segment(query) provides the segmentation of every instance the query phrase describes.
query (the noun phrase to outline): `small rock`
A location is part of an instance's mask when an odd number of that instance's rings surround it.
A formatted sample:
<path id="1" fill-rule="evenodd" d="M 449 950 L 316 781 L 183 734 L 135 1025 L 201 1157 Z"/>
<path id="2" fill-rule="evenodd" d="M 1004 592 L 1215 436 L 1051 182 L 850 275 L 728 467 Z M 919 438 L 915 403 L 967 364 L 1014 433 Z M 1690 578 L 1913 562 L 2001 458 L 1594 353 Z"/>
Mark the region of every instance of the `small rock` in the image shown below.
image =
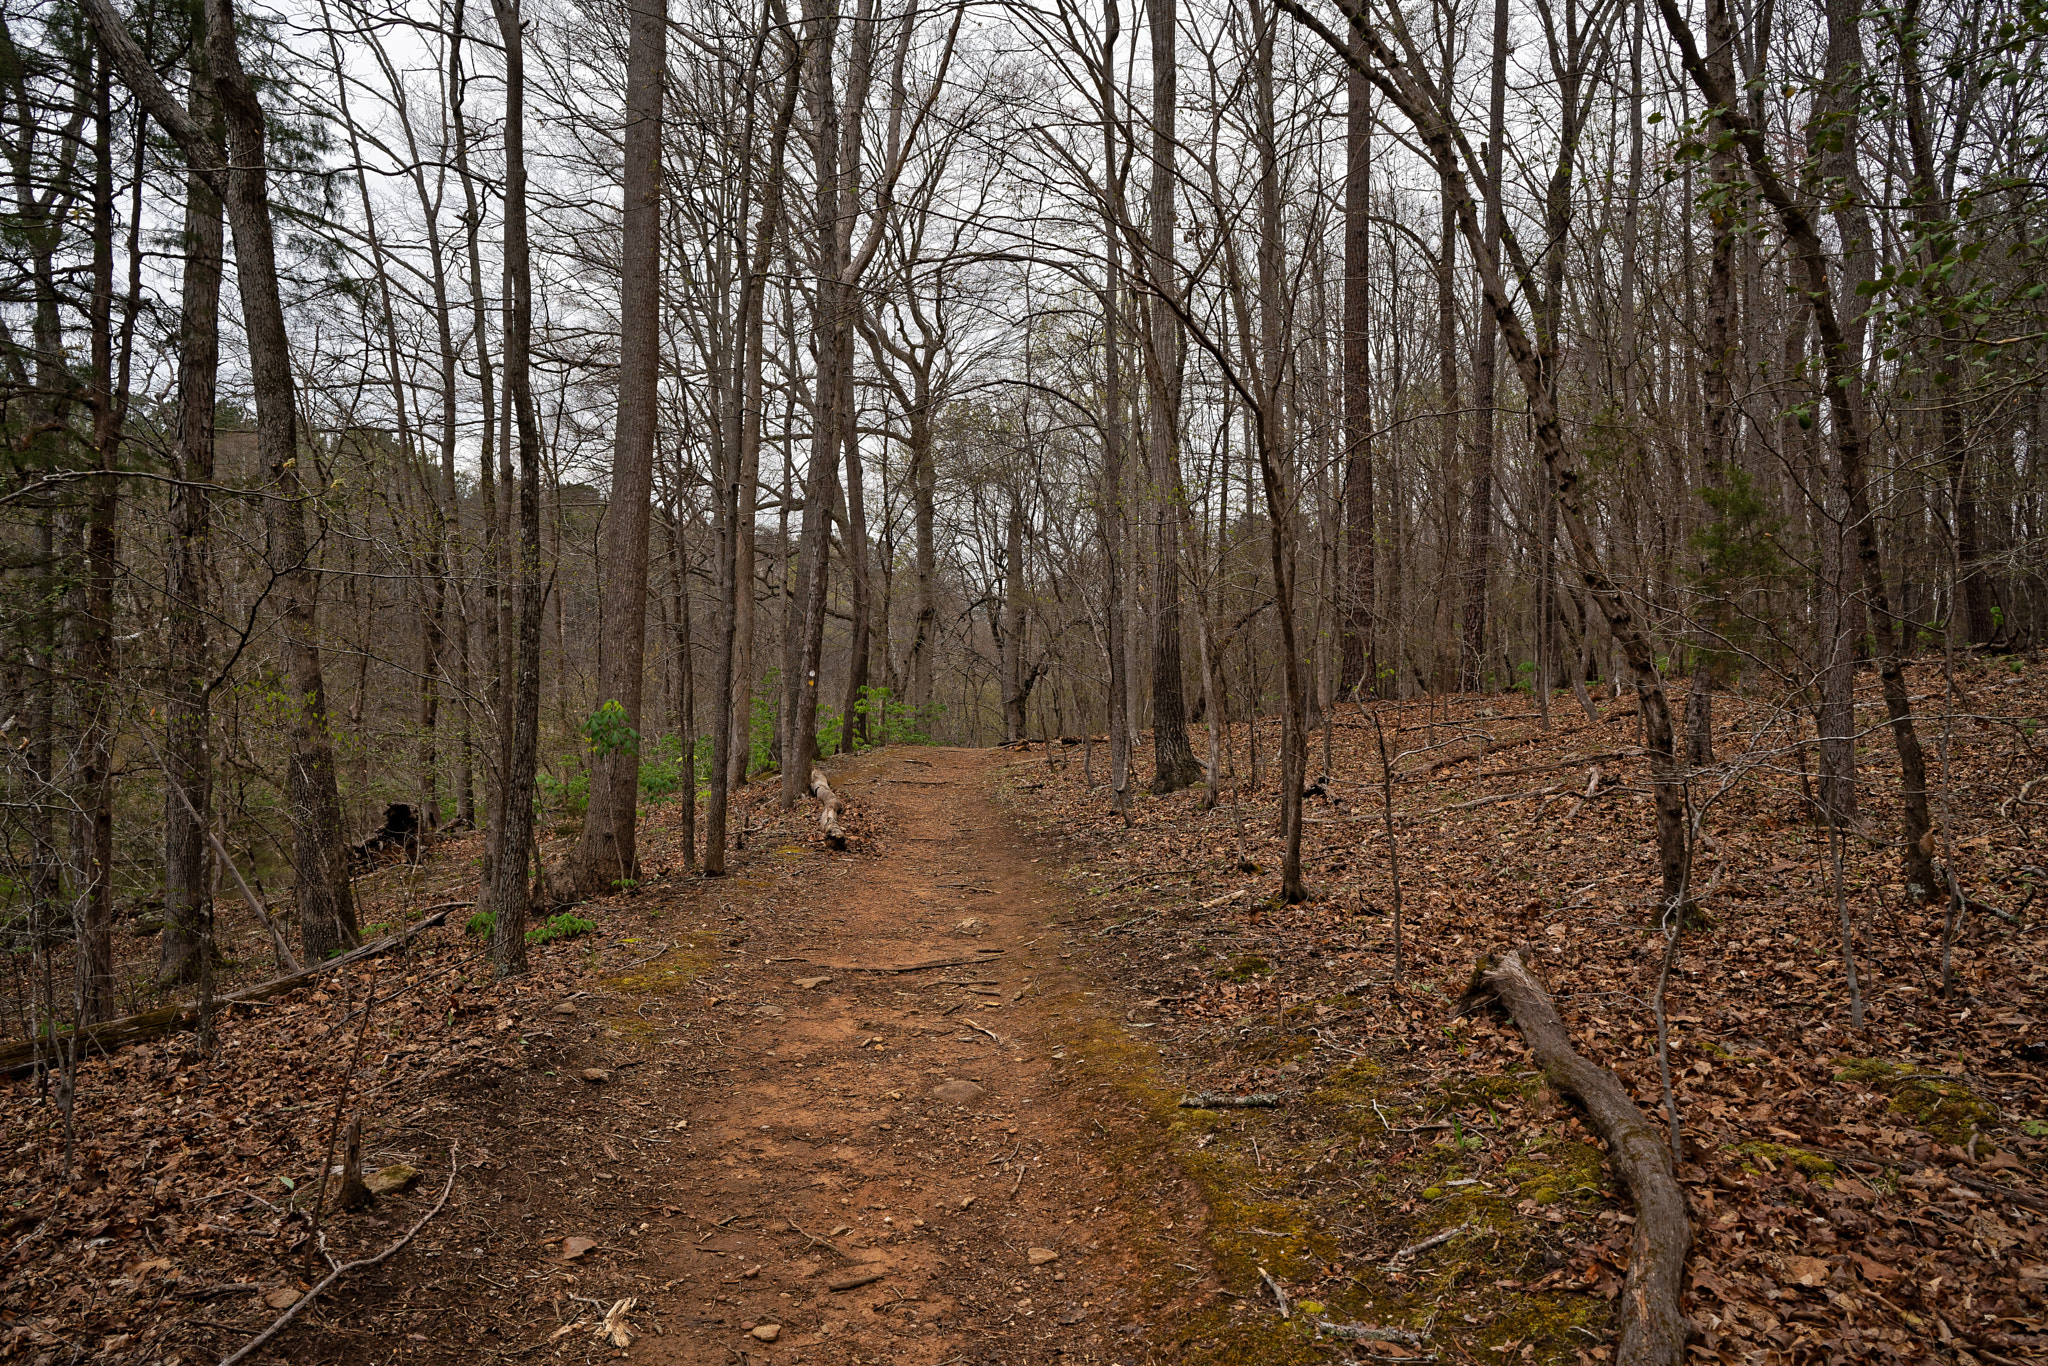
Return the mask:
<path id="1" fill-rule="evenodd" d="M 756 1016 L 768 1019 L 782 1019 L 787 1014 L 782 1006 L 771 1004 L 758 1005 L 752 1013 Z"/>
<path id="2" fill-rule="evenodd" d="M 1028 1250 L 1028 1262 L 1035 1267 L 1050 1263 L 1059 1259 L 1060 1254 L 1057 1250 L 1044 1248 L 1032 1248 Z"/>
<path id="3" fill-rule="evenodd" d="M 584 1080 L 593 1084 L 604 1084 L 610 1082 L 612 1075 L 608 1069 L 591 1067 L 583 1069 L 581 1073 Z"/>
<path id="4" fill-rule="evenodd" d="M 978 936 L 983 933 L 986 928 L 986 922 L 978 917 L 968 917 L 956 923 L 952 930 L 955 934 L 969 937 Z"/>
<path id="5" fill-rule="evenodd" d="M 297 1288 L 288 1285 L 275 1288 L 265 1293 L 263 1297 L 264 1304 L 271 1309 L 278 1310 L 288 1309 L 301 1298 L 302 1291 Z"/>
<path id="6" fill-rule="evenodd" d="M 788 1221 L 781 1219 L 770 1220 L 766 1227 L 767 1232 L 774 1234 L 781 1234 L 789 1232 L 791 1227 Z"/>
<path id="7" fill-rule="evenodd" d="M 381 1196 L 400 1193 L 408 1189 L 419 1180 L 422 1174 L 419 1169 L 403 1163 L 393 1163 L 364 1178 L 364 1186 L 372 1195 Z"/>
<path id="8" fill-rule="evenodd" d="M 577 1009 L 572 1002 L 565 1001 L 554 1007 L 553 1013 L 558 1016 L 571 1017 L 577 1014 Z"/>
<path id="9" fill-rule="evenodd" d="M 959 1079 L 949 1079 L 934 1088 L 931 1094 L 936 1099 L 945 1103 L 963 1106 L 976 1102 L 986 1094 L 985 1088 L 973 1082 Z"/>
<path id="10" fill-rule="evenodd" d="M 758 1324 L 750 1330 L 752 1337 L 763 1342 L 775 1342 L 780 1335 L 780 1326 L 776 1324 Z"/>
<path id="11" fill-rule="evenodd" d="M 829 976 L 816 976 L 806 978 L 794 979 L 793 984 L 801 989 L 813 990 L 834 980 Z"/>

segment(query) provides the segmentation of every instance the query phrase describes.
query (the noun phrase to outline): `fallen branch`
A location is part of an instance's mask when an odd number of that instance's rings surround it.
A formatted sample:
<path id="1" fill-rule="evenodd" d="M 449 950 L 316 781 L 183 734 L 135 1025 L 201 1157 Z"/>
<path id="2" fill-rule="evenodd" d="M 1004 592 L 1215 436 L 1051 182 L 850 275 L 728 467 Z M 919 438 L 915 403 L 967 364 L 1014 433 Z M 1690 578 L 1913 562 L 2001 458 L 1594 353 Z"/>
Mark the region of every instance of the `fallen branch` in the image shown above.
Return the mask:
<path id="1" fill-rule="evenodd" d="M 221 1361 L 220 1366 L 234 1366 L 274 1337 L 319 1296 L 349 1273 L 381 1264 L 408 1245 L 419 1232 L 446 1204 L 459 1168 L 456 1151 L 451 1148 L 449 1156 L 449 1174 L 443 1190 L 433 1206 L 405 1233 L 379 1253 L 351 1262 L 334 1264 L 329 1275 L 309 1290 L 270 1325 L 241 1348 Z"/>
<path id="2" fill-rule="evenodd" d="M 809 794 L 821 803 L 819 824 L 829 846 L 837 851 L 846 848 L 846 837 L 840 821 L 844 800 L 833 791 L 825 775 L 821 770 L 813 769 L 810 775 Z"/>
<path id="3" fill-rule="evenodd" d="M 1679 1308 L 1683 1267 L 1692 1237 L 1684 1200 L 1663 1139 L 1612 1072 L 1577 1053 L 1548 993 L 1529 971 L 1516 951 L 1495 960 L 1481 959 L 1460 1002 L 1461 1014 L 1490 1001 L 1503 1008 L 1521 1033 L 1533 1057 L 1553 1086 L 1582 1105 L 1595 1131 L 1608 1145 L 1608 1162 L 1634 1198 L 1636 1217 L 1625 1284 L 1617 1302 L 1622 1331 L 1615 1366 L 1679 1366 L 1684 1360 L 1687 1323 Z"/>
<path id="4" fill-rule="evenodd" d="M 1207 1092 L 1183 1096 L 1178 1103 L 1179 1108 L 1208 1109 L 1239 1108 L 1278 1108 L 1281 1104 L 1281 1097 L 1275 1093 L 1254 1093 L 1241 1096 Z"/>
<path id="5" fill-rule="evenodd" d="M 1388 1259 L 1388 1268 L 1393 1269 L 1417 1255 L 1447 1243 L 1473 1226 L 1469 1223 L 1462 1223 L 1416 1243 L 1398 1250 Z"/>
<path id="6" fill-rule="evenodd" d="M 1279 1315 L 1284 1320 L 1291 1319 L 1291 1307 L 1289 1299 L 1280 1283 L 1263 1267 L 1258 1267 L 1259 1273 L 1264 1283 L 1274 1297 Z"/>
<path id="7" fill-rule="evenodd" d="M 308 968 L 215 997 L 215 1009 L 232 1004 L 253 1004 L 287 993 L 324 975 L 401 947 L 429 927 L 444 923 L 450 910 L 471 906 L 472 902 L 456 902 L 430 908 L 431 913 L 405 929 L 363 945 L 347 953 Z M 130 1044 L 158 1039 L 194 1026 L 198 1018 L 197 1005 L 173 1006 L 86 1027 L 82 1030 L 87 1050 L 111 1051 Z M 38 1038 L 0 1048 L 0 1076 L 31 1070 L 45 1062 Z"/>
<path id="8" fill-rule="evenodd" d="M 1426 1346 L 1428 1335 L 1414 1331 L 1323 1320 L 1318 1320 L 1317 1325 L 1324 1334 L 1344 1340 L 1389 1342 L 1416 1348 Z"/>

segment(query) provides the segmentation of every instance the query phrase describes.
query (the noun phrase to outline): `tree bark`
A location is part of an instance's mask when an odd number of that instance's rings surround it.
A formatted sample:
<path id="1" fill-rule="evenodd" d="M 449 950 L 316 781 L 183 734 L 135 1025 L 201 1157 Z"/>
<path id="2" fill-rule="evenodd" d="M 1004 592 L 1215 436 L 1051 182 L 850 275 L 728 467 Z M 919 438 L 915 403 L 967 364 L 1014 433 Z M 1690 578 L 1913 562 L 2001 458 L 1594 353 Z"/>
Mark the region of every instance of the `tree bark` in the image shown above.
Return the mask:
<path id="1" fill-rule="evenodd" d="M 1375 519 L 1372 434 L 1371 309 L 1371 130 L 1370 85 L 1355 68 L 1347 70 L 1346 167 L 1344 214 L 1343 391 L 1345 448 L 1343 486 L 1344 532 L 1344 602 L 1339 693 L 1344 696 L 1377 695 L 1379 688 L 1375 627 Z"/>
<path id="2" fill-rule="evenodd" d="M 1464 635 L 1463 655 L 1473 689 L 1483 682 L 1493 528 L 1497 378 L 1497 324 L 1485 307 L 1482 293 L 1473 360 L 1472 465 L 1466 526 L 1464 604 L 1461 616 Z M 1488 130 L 1483 158 L 1488 189 L 1484 249 L 1493 268 L 1498 269 L 1502 227 L 1500 209 L 1508 41 L 1508 8 L 1506 0 L 1494 0 Z M 1502 678 L 1499 686 L 1507 686 L 1513 679 Z"/>
<path id="3" fill-rule="evenodd" d="M 1147 21 L 1151 42 L 1151 137 L 1147 268 L 1152 290 L 1147 319 L 1148 449 L 1152 485 L 1159 511 L 1156 521 L 1152 680 L 1155 771 L 1151 791 L 1161 795 L 1190 786 L 1204 775 L 1188 739 L 1182 640 L 1180 506 L 1186 498 L 1181 476 L 1181 399 L 1184 344 L 1174 302 L 1179 293 L 1175 241 L 1177 222 L 1176 206 L 1177 0 L 1147 0 Z"/>
<path id="4" fill-rule="evenodd" d="M 527 970 L 526 939 L 540 693 L 540 653 L 544 601 L 541 571 L 540 438 L 530 379 L 531 290 L 524 132 L 523 19 L 519 0 L 493 0 L 506 62 L 504 254 L 508 284 L 508 324 L 504 338 L 504 378 L 507 404 L 516 424 L 519 459 L 516 651 L 499 704 L 499 800 L 492 819 L 491 958 L 498 978 L 520 975 Z"/>
<path id="5" fill-rule="evenodd" d="M 629 727 L 645 735 L 643 700 L 651 503 L 660 357 L 662 137 L 667 15 L 663 0 L 631 0 L 626 65 L 619 373 L 610 497 L 602 528 L 601 573 L 604 589 L 599 598 L 599 695 L 623 707 Z M 636 828 L 640 755 L 638 742 L 593 756 L 589 806 L 583 829 L 553 896 L 557 902 L 595 897 L 638 876 Z"/>
<path id="6" fill-rule="evenodd" d="M 853 327 L 845 275 L 848 225 L 842 221 L 842 132 L 832 61 L 840 23 L 839 0 L 805 0 L 807 106 L 810 118 L 816 189 L 813 226 L 816 362 L 812 388 L 812 434 L 804 484 L 793 617 L 799 625 L 788 657 L 793 664 L 784 680 L 784 734 L 781 793 L 783 810 L 792 807 L 817 759 L 818 680 L 829 583 L 830 535 L 837 466 L 845 439 Z"/>
<path id="7" fill-rule="evenodd" d="M 216 387 L 219 361 L 219 315 L 225 231 L 220 200 L 197 174 L 188 173 L 182 235 L 186 250 L 181 292 L 175 473 L 181 482 L 173 492 L 168 566 L 164 929 L 157 977 L 164 984 L 198 982 L 205 996 L 212 972 L 210 945 L 212 914 L 206 822 L 211 815 L 211 696 L 208 601 L 212 551 L 209 485 L 214 481 Z M 188 111 L 218 156 L 224 156 L 224 141 L 206 58 L 202 13 L 191 49 Z"/>

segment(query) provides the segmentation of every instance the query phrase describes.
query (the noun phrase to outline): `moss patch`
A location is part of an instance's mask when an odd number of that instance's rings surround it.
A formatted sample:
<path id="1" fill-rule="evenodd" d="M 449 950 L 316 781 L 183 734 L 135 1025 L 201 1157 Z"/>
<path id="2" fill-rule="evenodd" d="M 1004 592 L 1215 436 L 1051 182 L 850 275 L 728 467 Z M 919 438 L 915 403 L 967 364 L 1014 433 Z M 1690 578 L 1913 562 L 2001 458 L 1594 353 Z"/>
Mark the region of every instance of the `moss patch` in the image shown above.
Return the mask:
<path id="1" fill-rule="evenodd" d="M 605 985 L 612 990 L 641 995 L 664 995 L 679 990 L 694 981 L 718 960 L 715 951 L 718 936 L 716 932 L 703 930 L 695 932 L 655 958 L 607 979 Z"/>
<path id="2" fill-rule="evenodd" d="M 1997 1108 L 1977 1097 L 1968 1087 L 1956 1079 L 1880 1059 L 1835 1058 L 1838 1079 L 1861 1083 L 1891 1096 L 1891 1108 L 1943 1143 L 1965 1145 L 1974 1131 L 1989 1128 L 1998 1118 Z"/>
<path id="3" fill-rule="evenodd" d="M 1737 1151 L 1750 1158 L 1763 1160 L 1775 1168 L 1792 1168 L 1825 1185 L 1832 1186 L 1832 1176 L 1837 1170 L 1836 1163 L 1818 1154 L 1799 1148 L 1782 1144 L 1765 1142 L 1751 1142 L 1739 1145 Z M 1748 1170 L 1755 1171 L 1752 1165 Z"/>

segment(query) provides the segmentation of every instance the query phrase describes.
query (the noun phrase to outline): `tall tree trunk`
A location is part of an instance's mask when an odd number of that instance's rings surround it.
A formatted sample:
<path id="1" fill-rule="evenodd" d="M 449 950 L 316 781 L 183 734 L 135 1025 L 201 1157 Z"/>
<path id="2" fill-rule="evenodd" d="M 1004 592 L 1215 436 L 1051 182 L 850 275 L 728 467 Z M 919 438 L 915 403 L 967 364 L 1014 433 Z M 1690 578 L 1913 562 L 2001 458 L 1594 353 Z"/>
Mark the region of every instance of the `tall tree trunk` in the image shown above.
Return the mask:
<path id="1" fill-rule="evenodd" d="M 1188 741 L 1182 642 L 1181 506 L 1187 499 L 1181 475 L 1181 411 L 1184 344 L 1176 304 L 1180 295 L 1175 243 L 1176 227 L 1177 0 L 1147 0 L 1147 21 L 1151 42 L 1151 131 L 1148 241 L 1146 268 L 1151 287 L 1147 318 L 1148 450 L 1151 483 L 1158 506 L 1154 550 L 1152 697 L 1155 769 L 1151 791 L 1160 794 L 1177 791 L 1201 779 L 1204 772 Z"/>
<path id="2" fill-rule="evenodd" d="M 642 734 L 650 522 L 660 354 L 662 131 L 667 20 L 664 0 L 632 0 L 629 10 L 624 141 L 620 364 L 610 498 L 602 529 L 601 566 L 604 590 L 599 599 L 599 693 L 604 706 L 616 702 L 625 712 L 625 724 Z M 578 845 L 563 869 L 554 899 L 564 901 L 594 897 L 638 876 L 636 828 L 640 756 L 638 740 L 610 746 L 593 757 L 589 807 Z"/>
<path id="3" fill-rule="evenodd" d="M 1347 70 L 1346 165 L 1344 213 L 1343 396 L 1345 443 L 1343 497 L 1344 519 L 1344 601 L 1340 695 L 1355 696 L 1362 687 L 1368 696 L 1379 691 L 1375 625 L 1375 513 L 1373 480 L 1371 347 L 1371 129 L 1370 88 L 1362 73 Z"/>
<path id="4" fill-rule="evenodd" d="M 114 593 L 118 554 L 116 523 L 119 486 L 114 476 L 120 432 L 119 401 L 115 391 L 113 302 L 115 209 L 112 152 L 111 72 L 102 60 L 93 73 L 91 277 L 88 323 L 92 458 L 97 477 L 87 481 L 78 527 L 82 562 L 70 624 L 77 719 L 76 798 L 72 844 L 76 879 L 81 1017 L 86 1023 L 110 1019 L 117 1013 L 113 950 L 113 889 Z"/>
<path id="5" fill-rule="evenodd" d="M 764 389 L 766 280 L 782 215 L 783 176 L 788 137 L 802 86 L 802 62 L 796 41 L 787 41 L 790 60 L 771 127 L 761 208 L 750 247 L 745 236 L 752 178 L 742 179 L 737 238 L 743 288 L 735 325 L 740 341 L 726 392 L 725 431 L 737 434 L 737 443 L 728 445 L 729 466 L 721 471 L 717 495 L 720 505 L 718 670 L 715 688 L 712 776 L 707 800 L 704 869 L 708 876 L 723 876 L 730 793 L 744 778 L 748 761 L 754 607 L 754 521 L 758 487 Z M 762 49 L 757 48 L 747 73 L 746 151 L 754 146 L 756 86 Z M 782 33 L 790 32 L 781 3 L 769 0 L 768 8 Z"/>
<path id="6" fill-rule="evenodd" d="M 807 47 L 807 98 L 812 132 L 816 193 L 814 213 L 816 366 L 814 376 L 811 444 L 804 484 L 793 619 L 800 624 L 784 684 L 785 722 L 781 799 L 786 810 L 808 789 L 809 774 L 817 758 L 818 681 L 829 584 L 830 534 L 838 463 L 845 438 L 853 329 L 851 303 L 847 286 L 841 178 L 845 171 L 833 59 L 840 20 L 839 0 L 805 0 L 804 13 Z"/>
<path id="7" fill-rule="evenodd" d="M 489 343 L 489 313 L 484 292 L 480 242 L 482 212 L 469 162 L 469 139 L 465 111 L 466 78 L 461 60 L 464 31 L 464 0 L 455 0 L 450 27 L 449 94 L 455 165 L 464 198 L 463 224 L 471 316 L 471 342 L 474 350 L 480 402 L 478 503 L 482 528 L 481 565 L 482 675 L 476 690 L 495 700 L 501 696 L 502 659 L 500 599 L 504 578 L 499 492 L 498 488 L 497 397 Z M 479 899 L 481 909 L 486 909 L 495 879 L 491 856 L 495 837 L 487 842 Z M 487 750 L 486 822 L 497 808 L 493 794 L 500 778 L 492 754 Z"/>
<path id="8" fill-rule="evenodd" d="M 1477 688 L 1483 678 L 1493 524 L 1497 382 L 1497 324 L 1485 307 L 1481 296 L 1473 364 L 1473 407 L 1470 442 L 1472 465 L 1466 526 L 1464 604 L 1462 613 L 1463 651 L 1471 687 Z M 1494 0 L 1488 128 L 1483 170 L 1488 183 L 1484 249 L 1491 265 L 1498 270 L 1502 227 L 1500 212 L 1508 33 L 1508 0 Z M 1502 687 L 1513 680 L 1502 678 Z"/>
<path id="9" fill-rule="evenodd" d="M 233 0 L 205 0 L 209 54 L 227 132 L 228 159 L 222 163 L 198 126 L 171 96 L 107 0 L 82 0 L 125 84 L 139 96 L 151 117 L 177 140 L 188 161 L 222 195 L 233 236 L 257 417 L 258 453 L 272 495 L 263 499 L 267 564 L 282 590 L 279 657 L 289 686 L 290 748 L 287 800 L 294 836 L 294 877 L 305 955 L 314 962 L 356 945 L 358 936 L 347 866 L 317 629 L 318 579 L 309 559 L 299 467 L 296 394 L 275 258 L 275 244 L 268 201 L 265 116 L 238 55 Z"/>
<path id="10" fill-rule="evenodd" d="M 1006 524 L 999 648 L 1003 712 L 1003 732 L 1005 743 L 1027 738 L 1026 711 L 1029 693 L 1024 664 L 1025 628 L 1025 514 L 1021 488 L 1010 490 Z"/>
<path id="11" fill-rule="evenodd" d="M 927 724 L 932 701 L 933 662 L 937 641 L 936 474 L 928 365 L 913 366 L 912 403 L 906 417 L 908 430 L 914 549 L 913 633 L 909 651 L 909 700 L 920 725 Z"/>
<path id="12" fill-rule="evenodd" d="M 517 498 L 519 526 L 516 653 L 499 709 L 499 810 L 492 812 L 493 867 L 491 955 L 495 972 L 501 978 L 525 973 L 527 964 L 525 933 L 529 904 L 528 864 L 531 856 L 540 692 L 540 655 L 544 599 L 541 567 L 540 436 L 530 380 L 531 280 L 527 216 L 527 174 L 524 153 L 523 20 L 519 0 L 493 0 L 506 62 L 504 243 L 509 317 L 504 339 L 504 376 L 507 404 L 516 422 L 519 463 Z"/>
<path id="13" fill-rule="evenodd" d="M 1096 77 L 1103 150 L 1105 271 L 1102 297 L 1104 381 L 1100 422 L 1103 444 L 1097 522 L 1104 553 L 1105 639 L 1108 673 L 1108 723 L 1111 752 L 1112 805 L 1129 823 L 1131 749 L 1126 644 L 1126 546 L 1124 494 L 1124 404 L 1119 309 L 1122 286 L 1118 232 L 1123 215 L 1116 191 L 1118 159 L 1114 72 L 1121 27 L 1121 0 L 1107 0 L 1103 12 L 1104 27 Z"/>
<path id="14" fill-rule="evenodd" d="M 1273 68 L 1277 24 L 1274 12 L 1263 0 L 1254 0 L 1251 13 L 1258 56 L 1253 81 L 1258 169 L 1258 362 L 1259 400 L 1256 424 L 1257 457 L 1270 527 L 1269 548 L 1281 642 L 1285 702 L 1279 767 L 1281 832 L 1284 841 L 1281 899 L 1287 905 L 1308 900 L 1301 862 L 1303 792 L 1307 762 L 1308 701 L 1296 617 L 1295 507 L 1289 467 L 1294 457 L 1286 409 L 1289 311 L 1282 302 L 1286 283 Z"/>
<path id="15" fill-rule="evenodd" d="M 696 868 L 697 796 L 696 758 L 697 750 L 694 642 L 687 550 L 684 527 L 685 508 L 679 498 L 669 517 L 677 668 L 676 689 L 676 734 L 680 738 L 681 790 L 680 834 L 686 871 Z"/>
<path id="16" fill-rule="evenodd" d="M 1927 289 L 1938 299 L 1942 315 L 1933 319 L 1938 372 L 1943 380 L 1937 420 L 1943 466 L 1947 470 L 1953 517 L 1955 555 L 1964 639 L 1971 644 L 1990 644 L 1998 637 L 1995 585 L 1984 556 L 1977 503 L 1963 428 L 1962 377 L 1952 287 L 1936 272 L 1940 264 L 1936 244 L 1952 228 L 1929 127 L 1920 54 L 1920 0 L 1906 0 L 1894 17 L 1903 91 L 1904 124 L 1913 172 L 1909 197 L 1919 225 L 1915 232 L 1924 244 L 1921 254 Z"/>
<path id="17" fill-rule="evenodd" d="M 164 983 L 198 982 L 206 996 L 212 974 L 210 864 L 206 824 L 211 814 L 209 587 L 212 547 L 209 485 L 214 482 L 214 431 L 219 349 L 219 315 L 225 231 L 220 200 L 198 175 L 188 173 L 182 235 L 186 250 L 181 290 L 176 454 L 167 591 L 168 645 L 165 744 L 165 908 L 158 977 Z M 214 100 L 201 14 L 190 54 L 189 113 L 218 156 L 224 154 L 224 137 Z"/>
<path id="18" fill-rule="evenodd" d="M 870 569 L 871 558 L 865 511 L 865 474 L 860 456 L 857 424 L 848 420 L 845 446 L 847 521 L 847 557 L 850 581 L 849 610 L 851 622 L 847 682 L 842 711 L 840 753 L 854 753 L 859 741 L 876 739 L 868 733 L 868 718 L 860 710 L 869 681 L 872 628 Z"/>

